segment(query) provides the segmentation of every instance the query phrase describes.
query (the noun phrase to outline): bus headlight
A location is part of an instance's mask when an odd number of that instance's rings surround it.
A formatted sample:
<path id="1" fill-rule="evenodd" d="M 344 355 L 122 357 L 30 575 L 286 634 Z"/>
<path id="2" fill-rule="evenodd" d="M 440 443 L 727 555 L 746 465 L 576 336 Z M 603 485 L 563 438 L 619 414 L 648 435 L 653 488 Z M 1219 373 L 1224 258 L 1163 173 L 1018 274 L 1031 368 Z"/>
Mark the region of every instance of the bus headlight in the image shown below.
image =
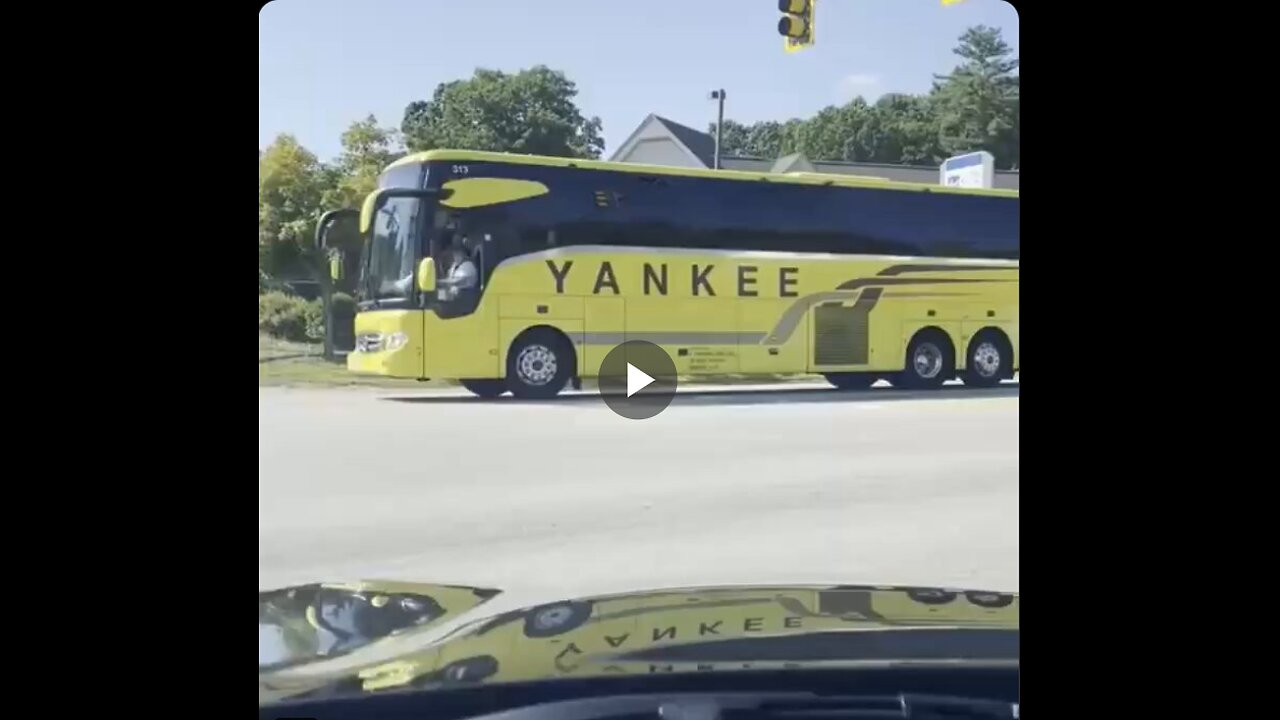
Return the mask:
<path id="1" fill-rule="evenodd" d="M 403 348 L 408 342 L 408 337 L 406 333 L 398 332 L 387 336 L 384 349 L 387 351 L 394 351 Z"/>

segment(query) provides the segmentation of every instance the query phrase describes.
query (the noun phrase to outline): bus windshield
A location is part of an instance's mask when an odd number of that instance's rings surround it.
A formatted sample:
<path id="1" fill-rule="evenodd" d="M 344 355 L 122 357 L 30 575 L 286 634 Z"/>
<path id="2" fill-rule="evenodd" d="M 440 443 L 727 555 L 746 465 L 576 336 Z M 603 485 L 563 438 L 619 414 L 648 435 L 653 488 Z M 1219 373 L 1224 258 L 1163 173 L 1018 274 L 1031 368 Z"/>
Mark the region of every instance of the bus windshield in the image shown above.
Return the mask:
<path id="1" fill-rule="evenodd" d="M 367 250 L 368 255 L 360 290 L 363 300 L 402 299 L 407 298 L 412 287 L 414 264 L 417 254 L 416 232 L 421 205 L 420 200 L 405 198 L 391 199 L 374 218 L 373 234 Z"/>
<path id="2" fill-rule="evenodd" d="M 393 198 L 383 206 L 374 218 L 372 237 L 364 249 L 365 257 L 361 259 L 362 276 L 358 291 L 361 301 L 401 300 L 409 298 L 412 288 L 415 262 L 419 254 L 418 249 L 420 244 L 419 229 L 423 202 L 409 198 Z M 423 167 L 417 165 L 390 169 L 380 180 L 378 188 L 421 187 Z"/>

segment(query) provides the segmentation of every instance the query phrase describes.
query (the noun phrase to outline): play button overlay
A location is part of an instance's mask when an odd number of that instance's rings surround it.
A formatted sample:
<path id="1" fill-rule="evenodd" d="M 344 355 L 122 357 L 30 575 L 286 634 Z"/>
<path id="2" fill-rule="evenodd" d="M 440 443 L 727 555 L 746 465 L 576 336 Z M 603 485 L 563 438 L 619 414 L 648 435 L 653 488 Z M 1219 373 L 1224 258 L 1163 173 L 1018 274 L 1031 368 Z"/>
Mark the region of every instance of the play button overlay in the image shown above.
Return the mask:
<path id="1" fill-rule="evenodd" d="M 645 420 L 658 415 L 669 406 L 676 393 L 677 375 L 675 364 L 665 351 L 656 345 L 642 341 L 630 341 L 617 346 L 607 354 L 601 365 L 599 388 L 602 399 L 617 415 L 634 420 Z"/>
<path id="2" fill-rule="evenodd" d="M 628 362 L 627 369 L 627 397 L 630 398 L 638 392 L 654 382 L 656 380 L 637 368 Z"/>

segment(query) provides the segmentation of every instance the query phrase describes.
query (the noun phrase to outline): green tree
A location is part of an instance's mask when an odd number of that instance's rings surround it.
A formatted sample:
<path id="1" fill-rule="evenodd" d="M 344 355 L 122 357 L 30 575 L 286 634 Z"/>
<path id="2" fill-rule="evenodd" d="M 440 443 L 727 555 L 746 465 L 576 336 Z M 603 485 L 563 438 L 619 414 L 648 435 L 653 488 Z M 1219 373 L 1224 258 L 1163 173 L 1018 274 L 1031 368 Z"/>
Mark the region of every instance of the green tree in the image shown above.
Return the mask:
<path id="1" fill-rule="evenodd" d="M 797 150 L 813 160 L 848 161 L 859 161 L 868 159 L 868 153 L 860 142 L 862 131 L 871 117 L 871 109 L 865 99 L 858 97 L 841 107 L 831 106 L 820 111 L 816 116 L 805 122 L 803 127 L 797 131 L 801 143 Z"/>
<path id="2" fill-rule="evenodd" d="M 726 118 L 724 134 L 722 138 L 722 151 L 725 156 L 768 158 L 772 159 L 780 156 L 781 140 L 781 124 L 773 121 L 761 122 L 745 125 Z M 716 127 L 716 123 L 710 123 L 708 132 L 714 136 Z"/>
<path id="3" fill-rule="evenodd" d="M 443 148 L 509 152 L 569 157 L 598 158 L 604 150 L 599 117 L 585 118 L 575 103 L 577 86 L 561 72 L 539 66 L 513 74 L 478 69 L 472 78 L 444 83 L 438 86 L 430 100 L 413 102 L 406 109 L 401 129 L 408 147 L 416 151 Z"/>
<path id="4" fill-rule="evenodd" d="M 724 129 L 721 138 L 721 150 L 723 156 L 747 156 L 751 153 L 747 150 L 749 128 L 735 121 L 726 119 L 724 123 Z M 710 123 L 707 133 L 714 137 L 716 133 L 717 123 Z"/>
<path id="5" fill-rule="evenodd" d="M 329 275 L 327 254 L 315 246 L 315 228 L 319 217 L 337 192 L 334 182 L 340 175 L 320 162 L 315 155 L 301 146 L 293 136 L 281 135 L 260 155 L 259 172 L 260 291 L 264 284 L 264 274 L 276 275 L 309 276 L 320 285 L 324 318 L 331 317 L 333 284 Z M 333 331 L 326 321 L 325 356 L 331 358 L 333 350 Z"/>
<path id="6" fill-rule="evenodd" d="M 977 26 L 966 31 L 954 51 L 964 62 L 955 68 L 951 74 L 937 77 L 932 97 L 935 104 L 940 128 L 940 141 L 945 153 L 950 155 L 984 149 L 996 156 L 997 168 L 1017 168 L 1019 164 L 1020 89 L 1019 62 L 997 28 Z"/>
<path id="7" fill-rule="evenodd" d="M 858 130 L 857 143 L 860 153 L 857 159 L 861 161 L 892 164 L 931 165 L 940 164 L 945 155 L 940 142 L 938 121 L 930 98 L 901 94 L 889 94 L 881 97 L 870 109 Z"/>
<path id="8" fill-rule="evenodd" d="M 775 121 L 766 121 L 753 124 L 747 131 L 747 151 L 749 155 L 756 157 L 775 158 L 781 156 L 782 134 L 782 124 Z"/>
<path id="9" fill-rule="evenodd" d="M 330 196 L 325 198 L 327 207 L 359 207 L 365 197 L 377 188 L 378 178 L 386 167 L 404 155 L 398 131 L 394 128 L 380 127 L 375 116 L 371 114 L 364 119 L 353 123 L 341 136 L 342 152 L 335 163 L 326 169 L 332 176 L 329 182 L 332 189 Z"/>
<path id="10" fill-rule="evenodd" d="M 906 95 L 885 95 L 873 105 L 859 97 L 842 106 L 829 106 L 810 119 L 794 119 L 785 123 L 763 122 L 746 126 L 726 119 L 725 147 L 727 155 L 775 158 L 800 151 L 812 160 L 886 163 L 895 164 L 937 164 L 945 157 L 939 139 L 939 127 L 929 98 Z"/>
<path id="11" fill-rule="evenodd" d="M 1018 168 L 1020 157 L 1020 127 L 1018 62 L 997 29 L 979 26 L 966 30 L 954 52 L 964 61 L 951 74 L 937 78 L 931 95 L 885 94 L 872 105 L 860 97 L 842 106 L 829 106 L 810 118 L 747 125 L 725 120 L 724 149 L 725 155 L 775 158 L 800 151 L 814 161 L 845 161 L 902 164 L 938 165 L 948 156 L 981 149 L 994 153 L 999 168 Z"/>
<path id="12" fill-rule="evenodd" d="M 324 199 L 330 187 L 331 177 L 315 155 L 300 145 L 294 136 L 282 134 L 264 151 L 260 152 L 259 169 L 259 224 L 260 270 L 271 277 L 302 272 L 304 256 L 313 243 L 315 223 L 324 206 Z"/>

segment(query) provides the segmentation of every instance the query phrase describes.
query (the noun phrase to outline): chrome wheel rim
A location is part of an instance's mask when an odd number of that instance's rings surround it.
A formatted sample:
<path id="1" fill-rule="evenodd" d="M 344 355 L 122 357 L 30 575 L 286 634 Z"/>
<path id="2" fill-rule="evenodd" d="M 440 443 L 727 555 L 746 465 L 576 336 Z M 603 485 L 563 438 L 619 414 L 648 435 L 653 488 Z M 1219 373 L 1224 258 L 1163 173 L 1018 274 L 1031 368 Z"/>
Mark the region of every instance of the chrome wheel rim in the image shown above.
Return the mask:
<path id="1" fill-rule="evenodd" d="M 917 375 L 924 379 L 932 379 L 938 376 L 942 370 L 944 357 L 942 351 L 935 343 L 926 342 L 921 344 L 916 348 L 913 359 L 913 366 Z"/>
<path id="2" fill-rule="evenodd" d="M 983 378 L 992 378 L 1000 371 L 1001 359 L 999 348 L 993 342 L 983 342 L 975 349 L 973 357 L 973 368 Z"/>
<path id="3" fill-rule="evenodd" d="M 528 385 L 541 386 L 548 384 L 557 374 L 558 366 L 555 354 L 547 347 L 540 345 L 530 345 L 522 350 L 517 359 L 516 367 L 520 379 Z"/>
<path id="4" fill-rule="evenodd" d="M 535 617 L 534 624 L 537 628 L 545 630 L 555 629 L 564 625 L 568 622 L 572 615 L 572 609 L 568 607 L 556 607 L 540 611 Z"/>

